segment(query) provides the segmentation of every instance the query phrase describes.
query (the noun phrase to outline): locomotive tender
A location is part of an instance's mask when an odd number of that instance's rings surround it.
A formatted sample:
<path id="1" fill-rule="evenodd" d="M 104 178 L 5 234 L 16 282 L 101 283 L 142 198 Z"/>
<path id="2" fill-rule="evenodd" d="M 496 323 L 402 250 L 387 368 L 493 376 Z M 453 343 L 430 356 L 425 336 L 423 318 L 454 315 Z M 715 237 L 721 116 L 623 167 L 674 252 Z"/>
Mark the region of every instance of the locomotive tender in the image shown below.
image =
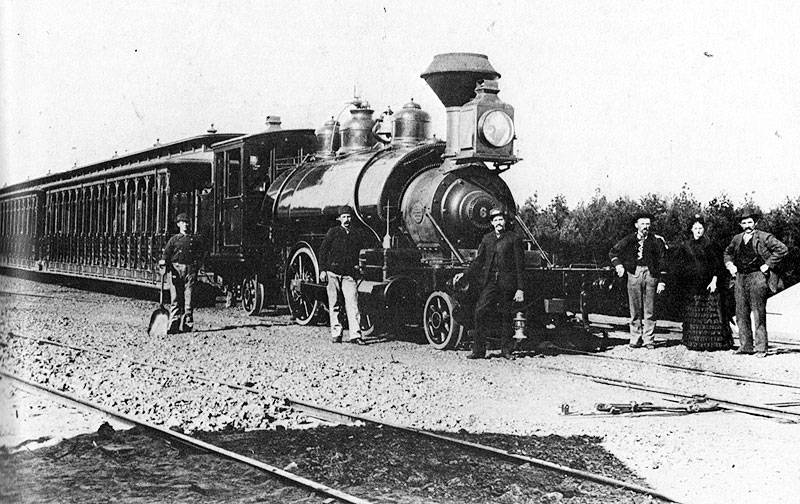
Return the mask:
<path id="1" fill-rule="evenodd" d="M 210 242 L 205 268 L 228 292 L 240 294 L 244 310 L 255 315 L 266 305 L 285 299 L 296 322 L 305 325 L 325 317 L 326 289 L 319 281 L 318 249 L 340 206 L 347 204 L 355 210 L 355 220 L 374 236 L 375 247 L 361 251 L 359 292 L 366 328 L 390 331 L 406 324 L 422 324 L 428 341 L 438 349 L 457 347 L 470 323 L 470 300 L 478 286 L 452 286 L 450 280 L 473 259 L 482 235 L 489 230 L 488 211 L 499 204 L 515 212 L 514 198 L 499 174 L 519 160 L 514 155 L 514 109 L 499 98 L 498 77 L 485 55 L 469 53 L 438 54 L 422 76 L 447 109 L 446 142 L 429 135 L 429 115 L 412 101 L 386 121 L 372 119 L 374 111 L 363 101 L 353 100 L 349 119 L 341 125 L 333 118 L 318 130 L 281 128 L 279 118 L 269 117 L 267 131 L 250 135 L 209 133 L 0 190 L 1 263 L 12 267 L 149 285 L 159 282 L 157 263 L 168 235 L 168 225 L 180 211 L 194 216 L 193 224 Z M 529 244 L 526 254 L 526 291 L 528 319 L 569 311 L 588 313 L 591 290 L 603 287 L 609 269 L 553 267 L 519 217 L 514 215 L 519 230 Z"/>

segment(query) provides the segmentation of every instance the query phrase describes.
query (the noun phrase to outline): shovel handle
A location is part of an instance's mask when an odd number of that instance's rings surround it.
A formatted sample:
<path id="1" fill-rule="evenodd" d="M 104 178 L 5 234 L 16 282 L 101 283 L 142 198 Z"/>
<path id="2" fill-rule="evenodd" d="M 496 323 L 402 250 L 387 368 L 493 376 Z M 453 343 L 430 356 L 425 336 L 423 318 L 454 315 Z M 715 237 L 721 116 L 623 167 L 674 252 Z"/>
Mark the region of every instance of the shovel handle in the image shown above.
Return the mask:
<path id="1" fill-rule="evenodd" d="M 159 293 L 159 303 L 162 308 L 163 308 L 164 302 L 163 304 L 164 292 L 164 286 L 166 274 L 166 267 L 161 273 L 161 281 Z"/>

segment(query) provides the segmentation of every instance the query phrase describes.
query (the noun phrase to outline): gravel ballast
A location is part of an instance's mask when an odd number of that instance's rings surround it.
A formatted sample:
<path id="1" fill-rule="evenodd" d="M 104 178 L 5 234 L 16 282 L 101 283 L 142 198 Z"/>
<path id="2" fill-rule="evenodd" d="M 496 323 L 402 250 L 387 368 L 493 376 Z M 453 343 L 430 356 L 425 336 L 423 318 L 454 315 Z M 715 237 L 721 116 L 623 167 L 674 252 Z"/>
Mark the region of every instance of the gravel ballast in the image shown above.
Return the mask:
<path id="1" fill-rule="evenodd" d="M 563 416 L 560 405 L 568 403 L 572 412 L 590 412 L 596 402 L 665 401 L 657 395 L 617 388 L 542 368 L 546 365 L 708 395 L 761 403 L 798 401 L 798 391 L 680 374 L 648 366 L 567 355 L 465 361 L 465 352 L 439 352 L 421 343 L 411 329 L 400 340 L 376 340 L 365 346 L 329 343 L 325 327 L 298 327 L 280 313 L 248 318 L 240 311 L 218 307 L 198 309 L 194 334 L 146 338 L 146 325 L 155 303 L 0 276 L 0 289 L 18 294 L 2 296 L 3 367 L 28 371 L 33 379 L 43 364 L 59 370 L 59 375 L 46 376 L 49 387 L 72 386 L 58 381 L 68 373 L 78 376 L 85 393 L 158 422 L 191 432 L 226 429 L 262 429 L 280 421 L 291 424 L 302 421 L 277 403 L 264 408 L 272 394 L 302 399 L 397 423 L 439 431 L 516 436 L 585 436 L 598 440 L 650 486 L 688 502 L 793 502 L 800 490 L 800 453 L 792 448 L 800 445 L 800 426 L 731 412 L 714 412 L 680 416 Z M 800 381 L 800 353 L 788 352 L 761 359 L 735 356 L 728 352 L 698 353 L 673 344 L 651 351 L 630 349 L 620 344 L 606 353 L 779 380 Z M 97 356 L 89 358 L 62 348 L 59 359 L 50 359 L 42 347 L 9 334 L 45 338 L 114 351 L 122 357 L 188 369 L 216 379 L 260 389 L 262 395 L 162 376 L 156 370 L 143 377 L 140 368 Z M 135 391 L 116 381 L 118 376 L 126 376 L 141 389 Z M 672 341 L 681 335 L 662 331 L 657 338 Z M 163 380 L 174 380 L 170 394 L 163 394 Z M 612 341 L 625 339 L 624 333 L 611 331 Z"/>

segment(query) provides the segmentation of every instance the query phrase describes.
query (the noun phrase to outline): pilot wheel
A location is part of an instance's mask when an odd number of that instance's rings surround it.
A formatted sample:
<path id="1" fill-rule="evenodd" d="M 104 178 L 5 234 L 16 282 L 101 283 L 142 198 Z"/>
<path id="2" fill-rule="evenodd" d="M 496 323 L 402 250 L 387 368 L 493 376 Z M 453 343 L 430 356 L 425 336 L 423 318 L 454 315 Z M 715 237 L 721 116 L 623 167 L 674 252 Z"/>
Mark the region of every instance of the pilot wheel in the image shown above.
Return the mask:
<path id="1" fill-rule="evenodd" d="M 456 302 L 449 294 L 439 291 L 432 292 L 426 302 L 424 308 L 424 325 L 425 335 L 429 343 L 435 348 L 439 350 L 443 350 L 456 348 L 459 344 L 461 340 L 463 332 L 463 326 L 454 319 L 453 314 L 456 308 Z"/>

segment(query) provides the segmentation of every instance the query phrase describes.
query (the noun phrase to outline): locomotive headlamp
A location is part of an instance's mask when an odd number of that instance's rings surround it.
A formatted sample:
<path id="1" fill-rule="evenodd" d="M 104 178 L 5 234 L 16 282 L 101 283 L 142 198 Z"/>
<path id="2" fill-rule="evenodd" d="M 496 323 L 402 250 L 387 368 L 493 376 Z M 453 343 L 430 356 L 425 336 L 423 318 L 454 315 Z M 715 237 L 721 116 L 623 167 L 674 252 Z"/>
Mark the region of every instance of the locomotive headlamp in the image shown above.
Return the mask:
<path id="1" fill-rule="evenodd" d="M 484 140 L 495 147 L 503 147 L 509 144 L 514 138 L 514 127 L 513 120 L 503 110 L 492 110 L 483 114 L 479 120 L 479 129 Z"/>
<path id="2" fill-rule="evenodd" d="M 522 312 L 517 312 L 513 320 L 514 334 L 513 339 L 517 340 L 521 340 L 526 339 L 526 335 L 524 334 L 524 330 L 526 326 L 526 320 Z"/>
<path id="3" fill-rule="evenodd" d="M 467 163 L 477 161 L 485 161 L 494 162 L 495 166 L 504 165 L 510 165 L 518 161 L 513 152 L 513 142 L 515 137 L 514 118 L 514 108 L 498 98 L 499 88 L 496 80 L 484 80 L 479 82 L 475 90 L 476 94 L 475 98 L 462 106 L 459 113 L 458 126 L 457 148 L 455 154 L 457 164 Z"/>

